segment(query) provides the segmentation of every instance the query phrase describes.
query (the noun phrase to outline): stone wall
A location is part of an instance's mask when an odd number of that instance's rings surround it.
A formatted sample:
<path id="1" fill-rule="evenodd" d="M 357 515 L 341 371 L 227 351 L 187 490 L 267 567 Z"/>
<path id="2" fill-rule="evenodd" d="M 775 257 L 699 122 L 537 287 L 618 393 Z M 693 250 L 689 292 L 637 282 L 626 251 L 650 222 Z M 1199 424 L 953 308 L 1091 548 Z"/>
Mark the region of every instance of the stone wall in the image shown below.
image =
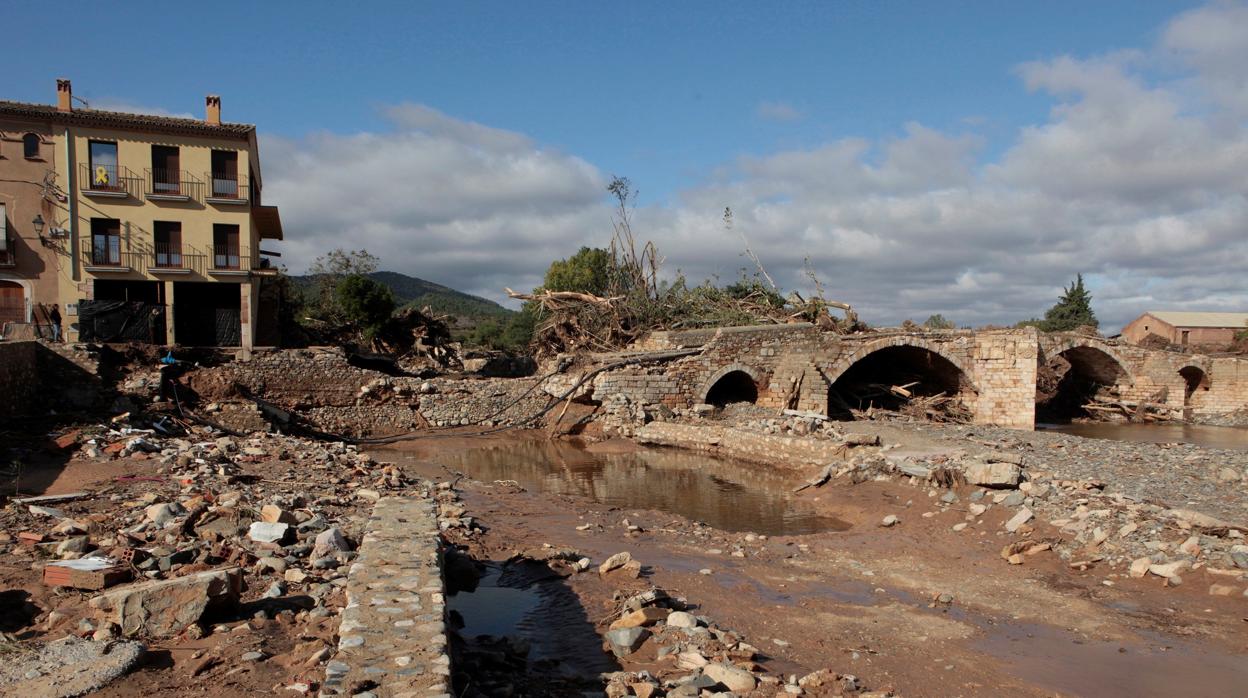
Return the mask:
<path id="1" fill-rule="evenodd" d="M 1038 346 L 1038 333 L 1034 328 L 1015 332 L 983 333 L 976 336 L 972 362 L 978 392 L 974 405 L 975 423 L 1030 429 L 1034 427 L 1035 416 Z"/>
<path id="2" fill-rule="evenodd" d="M 0 342 L 0 417 L 29 417 L 46 415 L 51 409 L 59 412 L 84 410 L 96 406 L 104 394 L 103 385 L 100 379 L 98 357 L 67 345 L 51 345 L 38 341 Z"/>
<path id="3" fill-rule="evenodd" d="M 849 450 L 844 442 L 828 439 L 817 439 L 810 436 L 787 436 L 767 434 L 727 427 L 691 425 L 665 422 L 652 422 L 636 430 L 633 437 L 638 443 L 683 448 L 801 470 L 845 460 Z"/>

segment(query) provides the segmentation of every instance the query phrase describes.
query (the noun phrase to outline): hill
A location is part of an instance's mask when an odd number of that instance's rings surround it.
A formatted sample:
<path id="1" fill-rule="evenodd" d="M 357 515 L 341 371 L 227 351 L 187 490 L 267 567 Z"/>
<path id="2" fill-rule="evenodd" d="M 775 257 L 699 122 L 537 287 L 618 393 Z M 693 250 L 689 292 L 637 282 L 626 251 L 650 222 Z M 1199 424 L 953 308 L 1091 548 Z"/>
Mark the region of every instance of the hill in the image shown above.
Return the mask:
<path id="1" fill-rule="evenodd" d="M 504 320 L 515 313 L 491 300 L 463 292 L 419 278 L 391 271 L 378 271 L 368 274 L 370 278 L 389 287 L 392 291 L 399 306 L 430 307 L 435 313 L 454 316 L 459 327 L 471 327 L 486 319 Z M 302 290 L 312 287 L 316 277 L 312 275 L 290 276 L 293 283 Z"/>

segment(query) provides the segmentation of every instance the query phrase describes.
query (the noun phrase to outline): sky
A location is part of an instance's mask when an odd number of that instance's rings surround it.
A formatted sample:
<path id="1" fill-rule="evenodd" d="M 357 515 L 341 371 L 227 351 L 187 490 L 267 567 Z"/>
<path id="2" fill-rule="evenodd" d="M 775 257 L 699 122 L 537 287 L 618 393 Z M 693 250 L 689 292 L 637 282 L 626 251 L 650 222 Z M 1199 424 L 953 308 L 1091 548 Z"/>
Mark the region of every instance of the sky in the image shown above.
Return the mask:
<path id="1" fill-rule="evenodd" d="M 0 98 L 52 103 L 56 77 L 72 78 L 75 94 L 97 108 L 202 116 L 204 94 L 221 94 L 224 119 L 258 124 L 267 203 L 280 206 L 286 233 L 282 261 L 296 273 L 329 248 L 368 249 L 388 268 L 503 301 L 504 287 L 531 289 L 551 260 L 611 241 L 611 208 L 605 187 L 613 175 L 627 176 L 638 192 L 632 225 L 640 238 L 656 241 L 667 274 L 731 282 L 754 266 L 743 254 L 747 243 L 780 286 L 810 292 L 812 271 L 829 297 L 848 302 L 871 324 L 889 324 L 939 313 L 961 325 L 1009 324 L 1042 314 L 1077 273 L 1083 273 L 1104 328 L 1113 331 L 1145 309 L 1248 310 L 1248 9 L 1243 0 L 1207 3 L 1129 1 L 984 2 L 381 3 L 215 3 L 210 7 L 67 2 L 68 21 L 49 42 L 45 32 L 8 32 Z M 8 27 L 40 26 L 47 18 L 38 2 L 18 2 L 5 11 Z M 731 231 L 722 223 L 725 206 L 734 211 Z"/>

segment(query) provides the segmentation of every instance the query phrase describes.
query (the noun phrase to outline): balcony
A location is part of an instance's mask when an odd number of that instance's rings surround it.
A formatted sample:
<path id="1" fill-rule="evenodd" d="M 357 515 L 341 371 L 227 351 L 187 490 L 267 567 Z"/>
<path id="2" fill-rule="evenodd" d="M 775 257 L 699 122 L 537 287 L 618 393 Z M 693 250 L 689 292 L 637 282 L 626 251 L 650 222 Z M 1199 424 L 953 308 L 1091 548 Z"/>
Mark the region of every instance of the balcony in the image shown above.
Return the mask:
<path id="1" fill-rule="evenodd" d="M 212 172 L 205 175 L 210 185 L 207 202 L 218 205 L 247 205 L 250 201 L 249 184 L 246 177 L 235 173 L 219 172 Z"/>
<path id="2" fill-rule="evenodd" d="M 146 272 L 156 276 L 169 275 L 188 275 L 194 272 L 203 273 L 204 267 L 205 255 L 198 253 L 193 247 L 184 247 L 181 243 L 157 242 L 152 245 L 151 263 Z"/>
<path id="3" fill-rule="evenodd" d="M 80 169 L 80 189 L 83 195 L 95 198 L 122 198 L 133 197 L 138 198 L 143 179 L 127 168 L 116 165 L 93 165 L 89 163 L 82 163 Z"/>
<path id="4" fill-rule="evenodd" d="M 172 202 L 188 202 L 192 200 L 202 198 L 203 188 L 203 181 L 182 170 L 150 169 L 145 170 L 147 186 L 146 191 L 146 198 L 151 201 Z"/>
<path id="5" fill-rule="evenodd" d="M 219 276 L 240 275 L 249 275 L 251 270 L 250 255 L 245 251 L 241 250 L 237 245 L 221 244 L 215 244 L 208 273 Z"/>
<path id="6" fill-rule="evenodd" d="M 8 238 L 3 241 L 4 245 L 0 247 L 0 268 L 12 267 L 16 266 L 16 251 L 14 246 L 14 242 L 12 238 Z"/>
<path id="7" fill-rule="evenodd" d="M 87 271 L 99 274 L 125 274 L 137 271 L 142 271 L 145 265 L 141 254 L 131 251 L 123 251 L 119 237 L 95 238 L 89 234 L 82 238 L 80 249 L 82 265 Z"/>

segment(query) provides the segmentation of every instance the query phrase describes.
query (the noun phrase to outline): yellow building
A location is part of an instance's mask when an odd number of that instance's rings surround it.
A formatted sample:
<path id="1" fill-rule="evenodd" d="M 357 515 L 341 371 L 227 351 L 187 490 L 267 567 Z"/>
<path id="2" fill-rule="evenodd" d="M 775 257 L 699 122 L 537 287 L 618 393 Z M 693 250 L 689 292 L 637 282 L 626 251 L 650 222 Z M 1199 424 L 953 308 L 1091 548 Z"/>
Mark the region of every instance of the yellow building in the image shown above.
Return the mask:
<path id="1" fill-rule="evenodd" d="M 69 340 L 135 340 L 195 346 L 250 346 L 264 342 L 277 329 L 262 321 L 261 299 L 266 281 L 277 275 L 260 241 L 283 239 L 278 208 L 261 204 L 262 181 L 255 126 L 222 122 L 220 97 L 207 96 L 205 120 L 132 114 L 75 108 L 69 80 L 58 80 L 56 106 L 0 101 L 0 115 L 48 121 L 57 147 L 56 180 L 64 201 L 51 224 L 59 249 L 58 290 Z"/>

